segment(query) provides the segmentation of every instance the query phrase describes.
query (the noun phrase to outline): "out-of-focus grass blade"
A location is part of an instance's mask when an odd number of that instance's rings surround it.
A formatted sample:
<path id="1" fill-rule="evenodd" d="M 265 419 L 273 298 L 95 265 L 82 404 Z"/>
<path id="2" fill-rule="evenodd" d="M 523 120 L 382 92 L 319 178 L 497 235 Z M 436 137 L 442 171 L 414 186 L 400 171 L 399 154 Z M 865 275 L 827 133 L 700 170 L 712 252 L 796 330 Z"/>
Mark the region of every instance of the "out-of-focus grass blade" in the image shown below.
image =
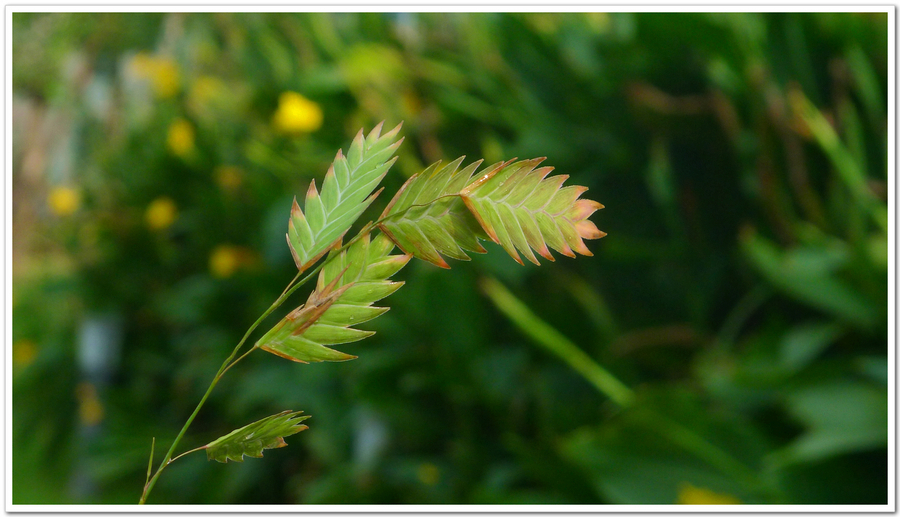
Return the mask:
<path id="1" fill-rule="evenodd" d="M 791 329 L 784 337 L 780 351 L 781 364 L 792 371 L 796 371 L 807 365 L 836 340 L 840 337 L 844 330 L 841 325 L 833 322 L 819 322 L 800 325 Z"/>
<path id="2" fill-rule="evenodd" d="M 807 426 L 807 431 L 785 448 L 773 453 L 770 458 L 773 464 L 784 465 L 795 462 L 821 460 L 838 454 L 887 446 L 887 393 L 881 388 L 865 383 L 837 380 L 826 384 L 817 384 L 797 390 L 787 396 L 787 410 Z"/>
<path id="3" fill-rule="evenodd" d="M 856 85 L 856 89 L 865 108 L 866 114 L 872 123 L 881 129 L 886 111 L 884 97 L 876 74 L 864 52 L 859 45 L 854 45 L 847 50 L 846 57 L 853 78 Z"/>
<path id="4" fill-rule="evenodd" d="M 481 280 L 481 288 L 499 310 L 530 338 L 573 368 L 601 392 L 622 407 L 629 406 L 633 397 L 632 391 L 552 326 L 543 321 L 496 279 L 486 277 Z"/>
<path id="5" fill-rule="evenodd" d="M 761 274 L 776 287 L 789 296 L 861 327 L 868 328 L 875 324 L 877 311 L 874 306 L 835 276 L 832 267 L 816 267 L 833 261 L 833 257 L 829 257 L 827 249 L 819 253 L 814 249 L 805 249 L 801 252 L 791 252 L 783 253 L 771 242 L 751 231 L 742 235 L 742 245 L 744 253 Z"/>
<path id="6" fill-rule="evenodd" d="M 856 200 L 869 214 L 874 222 L 887 233 L 888 230 L 888 216 L 886 206 L 878 201 L 868 187 L 865 172 L 840 140 L 834 129 L 819 110 L 798 90 L 791 90 L 788 95 L 794 109 L 807 125 L 815 139 L 828 157 L 839 176 L 853 195 Z"/>

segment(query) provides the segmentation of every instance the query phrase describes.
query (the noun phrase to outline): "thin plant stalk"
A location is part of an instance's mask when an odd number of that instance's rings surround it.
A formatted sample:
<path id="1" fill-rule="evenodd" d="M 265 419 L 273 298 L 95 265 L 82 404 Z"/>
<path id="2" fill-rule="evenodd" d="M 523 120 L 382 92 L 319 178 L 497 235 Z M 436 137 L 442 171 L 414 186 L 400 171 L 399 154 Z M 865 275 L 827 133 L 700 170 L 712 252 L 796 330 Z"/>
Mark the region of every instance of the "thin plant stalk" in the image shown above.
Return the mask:
<path id="1" fill-rule="evenodd" d="M 225 373 L 232 367 L 252 352 L 257 347 L 252 347 L 239 357 L 235 357 L 250 335 L 269 315 L 286 301 L 297 289 L 305 284 L 317 274 L 331 259 L 329 258 L 322 262 L 298 282 L 301 272 L 299 272 L 275 301 L 248 329 L 242 338 L 220 367 L 207 390 L 171 445 L 157 470 L 145 485 L 139 504 L 144 504 L 163 470 L 171 463 L 189 453 L 204 449 L 202 447 L 196 448 L 172 458 L 175 450 L 180 441 L 205 403 L 214 388 Z M 374 223 L 367 223 L 355 237 L 337 249 L 335 256 L 366 235 L 375 227 Z M 148 477 L 150 469 L 148 466 Z"/>

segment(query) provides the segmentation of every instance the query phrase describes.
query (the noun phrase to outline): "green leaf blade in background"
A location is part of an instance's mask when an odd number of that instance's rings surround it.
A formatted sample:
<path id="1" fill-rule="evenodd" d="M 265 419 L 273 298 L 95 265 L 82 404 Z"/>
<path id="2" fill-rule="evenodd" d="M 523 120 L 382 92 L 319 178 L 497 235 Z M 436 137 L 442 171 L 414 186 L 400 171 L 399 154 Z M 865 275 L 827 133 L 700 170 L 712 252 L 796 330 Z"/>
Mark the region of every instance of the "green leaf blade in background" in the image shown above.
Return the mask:
<path id="1" fill-rule="evenodd" d="M 613 504 L 676 504 L 688 487 L 702 488 L 733 497 L 743 504 L 761 503 L 772 497 L 760 467 L 766 447 L 765 439 L 758 429 L 742 415 L 708 407 L 699 395 L 686 387 L 668 385 L 664 387 L 647 386 L 635 393 L 638 403 L 611 417 L 602 426 L 581 428 L 562 438 L 559 443 L 560 452 L 582 471 L 595 490 Z M 716 461 L 722 457 L 688 453 L 689 447 L 699 445 L 701 437 L 730 460 Z M 689 425 L 693 431 L 686 435 L 681 432 Z"/>
<path id="2" fill-rule="evenodd" d="M 806 426 L 806 431 L 784 448 L 772 453 L 771 458 L 774 464 L 783 465 L 799 462 L 813 462 L 848 453 L 882 448 L 887 440 L 888 400 L 884 386 L 873 383 L 838 379 L 831 382 L 801 387 L 790 392 L 785 399 L 786 409 Z"/>
<path id="3" fill-rule="evenodd" d="M 871 302 L 848 286 L 835 270 L 840 263 L 836 262 L 830 250 L 817 248 L 781 251 L 772 242 L 753 232 L 747 232 L 743 237 L 743 251 L 749 260 L 769 282 L 789 296 L 864 329 L 872 328 L 877 322 L 877 309 Z"/>
<path id="4" fill-rule="evenodd" d="M 262 450 L 284 447 L 288 445 L 283 438 L 307 430 L 309 426 L 299 423 L 309 418 L 309 416 L 300 416 L 303 411 L 292 411 L 288 410 L 247 425 L 217 439 L 202 448 L 206 450 L 208 460 L 214 460 L 225 464 L 229 460 L 243 463 L 243 456 L 258 458 L 263 456 Z"/>

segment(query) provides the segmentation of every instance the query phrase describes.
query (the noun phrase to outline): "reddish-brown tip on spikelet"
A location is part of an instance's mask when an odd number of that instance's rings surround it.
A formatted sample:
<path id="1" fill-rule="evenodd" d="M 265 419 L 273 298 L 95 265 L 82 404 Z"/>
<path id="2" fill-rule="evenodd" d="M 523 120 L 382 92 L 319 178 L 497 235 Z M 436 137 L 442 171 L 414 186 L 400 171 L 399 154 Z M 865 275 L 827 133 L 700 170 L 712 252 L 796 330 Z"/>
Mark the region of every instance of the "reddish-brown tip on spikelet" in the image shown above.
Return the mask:
<path id="1" fill-rule="evenodd" d="M 587 199 L 578 199 L 573 206 L 568 215 L 573 222 L 585 220 L 597 210 L 603 208 L 603 205 L 593 200 Z"/>
<path id="2" fill-rule="evenodd" d="M 315 198 L 319 196 L 319 193 L 316 187 L 315 180 L 314 178 L 310 183 L 306 196 L 306 199 Z"/>
<path id="3" fill-rule="evenodd" d="M 575 228 L 580 237 L 587 239 L 597 239 L 606 235 L 604 232 L 600 231 L 592 221 L 585 219 L 575 223 Z"/>

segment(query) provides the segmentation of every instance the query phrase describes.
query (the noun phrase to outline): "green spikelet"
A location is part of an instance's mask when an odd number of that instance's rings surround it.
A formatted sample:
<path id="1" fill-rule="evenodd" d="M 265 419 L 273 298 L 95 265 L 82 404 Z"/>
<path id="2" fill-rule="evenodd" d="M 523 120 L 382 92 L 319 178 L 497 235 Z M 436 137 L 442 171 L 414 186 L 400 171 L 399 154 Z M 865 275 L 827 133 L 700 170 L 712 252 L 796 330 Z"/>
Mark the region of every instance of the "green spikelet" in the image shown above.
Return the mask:
<path id="1" fill-rule="evenodd" d="M 294 198 L 292 206 L 287 239 L 295 264 L 301 272 L 313 264 L 337 243 L 381 191 L 373 193 L 396 159 L 391 157 L 404 139 L 395 139 L 400 129 L 400 125 L 383 135 L 379 134 L 383 124 L 379 124 L 365 138 L 361 129 L 353 141 L 346 156 L 339 150 L 323 181 L 321 193 L 316 188 L 315 181 L 311 182 L 305 198 L 305 213 Z"/>
<path id="2" fill-rule="evenodd" d="M 259 458 L 263 456 L 262 451 L 266 449 L 273 449 L 287 446 L 284 438 L 308 429 L 306 425 L 300 424 L 310 416 L 300 416 L 303 411 L 285 411 L 278 414 L 270 416 L 233 431 L 202 447 L 206 450 L 208 459 L 224 463 L 229 460 L 242 462 L 245 455 L 250 457 Z"/>
<path id="3" fill-rule="evenodd" d="M 389 255 L 394 245 L 386 236 L 380 235 L 373 239 L 366 235 L 340 254 L 332 253 L 331 259 L 320 272 L 316 288 L 311 294 L 305 304 L 291 312 L 257 342 L 256 346 L 274 354 L 298 362 L 307 363 L 327 361 L 345 361 L 356 357 L 330 348 L 334 345 L 355 342 L 375 333 L 351 327 L 372 319 L 386 312 L 388 308 L 371 306 L 377 301 L 391 294 L 402 286 L 404 282 L 395 282 L 387 280 L 410 260 L 409 255 Z"/>
<path id="4" fill-rule="evenodd" d="M 461 198 L 490 238 L 505 249 L 513 259 L 522 264 L 517 250 L 533 263 L 540 264 L 532 250 L 548 260 L 554 261 L 548 247 L 573 258 L 576 252 L 583 255 L 592 255 L 582 239 L 596 239 L 607 235 L 586 218 L 604 205 L 590 199 L 578 199 L 588 188 L 581 186 L 561 186 L 569 176 L 563 175 L 547 177 L 553 167 L 536 168 L 545 158 L 534 158 L 493 169 L 480 176 L 460 192 Z"/>
<path id="5" fill-rule="evenodd" d="M 405 252 L 444 268 L 450 268 L 441 255 L 460 260 L 470 260 L 465 251 L 484 253 L 485 249 L 478 243 L 478 238 L 487 238 L 458 195 L 459 191 L 467 184 L 481 161 L 476 162 L 459 171 L 463 156 L 442 167 L 440 161 L 433 164 L 420 173 L 411 177 L 400 189 L 382 214 L 380 228 L 387 235 Z"/>

